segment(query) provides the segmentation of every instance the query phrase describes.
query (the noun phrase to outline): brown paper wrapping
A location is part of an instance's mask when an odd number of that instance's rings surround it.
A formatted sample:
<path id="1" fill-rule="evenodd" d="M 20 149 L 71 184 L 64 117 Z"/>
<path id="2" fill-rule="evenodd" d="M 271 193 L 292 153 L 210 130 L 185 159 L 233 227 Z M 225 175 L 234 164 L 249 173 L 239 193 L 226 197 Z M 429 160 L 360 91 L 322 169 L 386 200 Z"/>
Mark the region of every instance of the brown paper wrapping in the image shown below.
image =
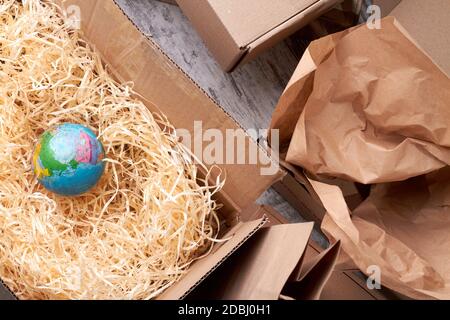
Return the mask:
<path id="1" fill-rule="evenodd" d="M 369 30 L 365 25 L 317 40 L 308 48 L 275 111 L 271 127 L 280 129 L 280 146 L 284 149 L 288 146 L 286 160 L 317 174 L 322 174 L 367 184 L 397 181 L 434 171 L 450 164 L 450 131 L 448 127 L 450 116 L 450 85 L 448 77 L 401 31 L 393 18 L 382 20 L 382 28 Z"/>
<path id="2" fill-rule="evenodd" d="M 351 212 L 339 186 L 313 180 L 309 180 L 327 212 L 322 223 L 322 229 L 332 241 L 340 240 L 344 251 L 363 272 L 368 273 L 368 266 L 379 266 L 381 273 L 381 284 L 409 297 L 420 298 L 450 299 L 450 166 L 450 80 L 414 42 L 393 18 L 382 19 L 382 29 L 369 30 L 366 26 L 356 27 L 318 40 L 312 43 L 301 60 L 273 115 L 271 127 L 280 129 L 280 147 L 287 152 L 286 160 L 315 174 L 341 178 L 366 184 L 373 183 L 369 197 Z"/>
<path id="3" fill-rule="evenodd" d="M 342 193 L 338 187 L 310 180 L 328 212 L 322 223 L 322 228 L 332 242 L 339 239 L 344 250 L 360 270 L 367 272 L 369 266 L 379 266 L 381 273 L 381 284 L 407 296 L 419 299 L 429 298 L 450 299 L 450 166 L 436 172 L 413 178 L 406 181 L 373 185 L 370 196 L 357 208 L 351 213 L 345 203 Z"/>

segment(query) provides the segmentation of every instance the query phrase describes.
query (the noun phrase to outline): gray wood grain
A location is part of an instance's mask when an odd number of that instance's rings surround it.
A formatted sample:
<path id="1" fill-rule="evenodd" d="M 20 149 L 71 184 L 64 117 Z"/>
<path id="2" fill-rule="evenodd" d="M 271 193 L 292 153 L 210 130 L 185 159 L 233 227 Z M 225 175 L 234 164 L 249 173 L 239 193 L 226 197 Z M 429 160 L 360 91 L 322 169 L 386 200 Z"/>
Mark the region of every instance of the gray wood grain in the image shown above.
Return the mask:
<path id="1" fill-rule="evenodd" d="M 239 123 L 245 128 L 268 128 L 272 112 L 280 96 L 291 76 L 298 62 L 296 58 L 284 42 L 274 48 L 248 64 L 238 68 L 231 74 L 224 73 L 219 67 L 188 20 L 177 6 L 152 0 L 118 0 L 117 2 L 143 32 L 152 37 L 173 60 Z"/>
<path id="2" fill-rule="evenodd" d="M 224 73 L 217 64 L 188 20 L 177 6 L 153 0 L 115 0 L 144 34 L 151 36 L 160 47 L 196 82 L 245 129 L 264 129 L 268 128 L 273 111 L 298 62 L 298 50 L 291 50 L 289 41 L 285 41 L 263 54 L 255 60 L 238 68 L 231 74 Z M 269 189 L 259 198 L 258 203 L 271 205 L 292 222 L 300 222 L 304 220 L 298 212 L 293 208 L 273 189 Z M 323 239 L 318 233 L 314 233 L 313 238 L 323 243 Z"/>

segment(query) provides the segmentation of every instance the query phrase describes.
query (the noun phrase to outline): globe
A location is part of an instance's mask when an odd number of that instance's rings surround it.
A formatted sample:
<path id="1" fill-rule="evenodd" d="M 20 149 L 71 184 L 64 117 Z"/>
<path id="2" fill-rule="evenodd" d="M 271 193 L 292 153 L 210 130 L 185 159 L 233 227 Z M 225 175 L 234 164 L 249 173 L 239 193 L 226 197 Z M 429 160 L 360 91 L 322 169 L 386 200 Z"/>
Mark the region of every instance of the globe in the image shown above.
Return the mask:
<path id="1" fill-rule="evenodd" d="M 47 189 L 57 194 L 70 196 L 79 195 L 91 189 L 98 181 L 103 174 L 105 165 L 102 160 L 105 156 L 104 148 L 92 130 L 82 125 L 69 123 L 64 123 L 44 132 L 39 138 L 33 154 L 32 163 L 33 170 L 39 182 Z"/>

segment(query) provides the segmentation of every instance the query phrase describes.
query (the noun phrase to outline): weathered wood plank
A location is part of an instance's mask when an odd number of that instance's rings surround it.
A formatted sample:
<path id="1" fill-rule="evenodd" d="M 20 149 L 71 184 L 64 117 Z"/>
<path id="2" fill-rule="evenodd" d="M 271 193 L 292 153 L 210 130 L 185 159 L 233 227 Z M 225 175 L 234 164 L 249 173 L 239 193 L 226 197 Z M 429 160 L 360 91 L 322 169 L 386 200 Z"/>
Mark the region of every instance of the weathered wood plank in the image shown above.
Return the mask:
<path id="1" fill-rule="evenodd" d="M 119 4 L 144 33 L 153 37 L 166 53 L 215 100 L 245 128 L 268 128 L 272 112 L 280 96 L 291 76 L 298 62 L 296 58 L 284 42 L 255 60 L 239 68 L 230 74 L 224 73 L 211 56 L 198 35 L 188 20 L 177 6 L 150 0 L 117 0 Z"/>

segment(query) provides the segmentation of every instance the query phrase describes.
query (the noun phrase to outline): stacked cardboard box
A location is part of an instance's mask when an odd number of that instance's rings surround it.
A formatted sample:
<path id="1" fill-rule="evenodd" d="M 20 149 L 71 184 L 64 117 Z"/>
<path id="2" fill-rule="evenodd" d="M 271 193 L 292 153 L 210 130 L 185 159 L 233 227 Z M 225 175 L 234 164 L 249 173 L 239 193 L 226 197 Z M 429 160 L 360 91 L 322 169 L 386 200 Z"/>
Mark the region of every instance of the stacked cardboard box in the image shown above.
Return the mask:
<path id="1" fill-rule="evenodd" d="M 280 0 L 275 3 L 271 0 L 207 0 L 203 1 L 177 0 L 179 6 L 190 20 L 223 70 L 231 71 L 238 66 L 254 58 L 262 52 L 296 31 L 321 14 L 342 0 Z"/>

